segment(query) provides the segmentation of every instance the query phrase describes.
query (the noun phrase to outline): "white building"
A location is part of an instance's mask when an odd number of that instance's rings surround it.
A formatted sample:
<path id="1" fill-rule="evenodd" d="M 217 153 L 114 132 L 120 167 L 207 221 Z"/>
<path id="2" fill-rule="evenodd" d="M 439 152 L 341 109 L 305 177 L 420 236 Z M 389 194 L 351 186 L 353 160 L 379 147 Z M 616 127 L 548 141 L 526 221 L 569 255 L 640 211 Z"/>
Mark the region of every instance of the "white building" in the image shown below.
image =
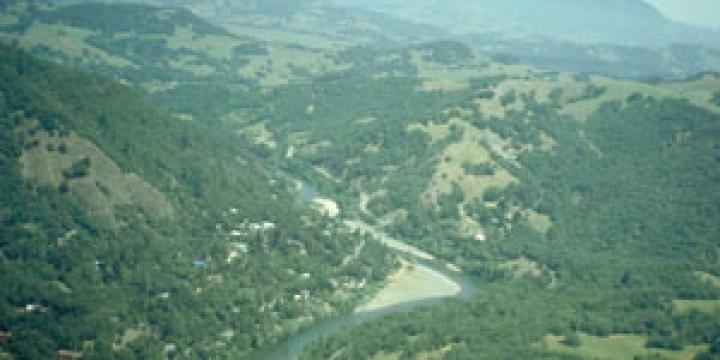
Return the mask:
<path id="1" fill-rule="evenodd" d="M 249 250 L 248 244 L 243 242 L 236 242 L 232 243 L 233 248 L 243 253 L 247 253 Z"/>
<path id="2" fill-rule="evenodd" d="M 231 263 L 234 259 L 239 257 L 239 255 L 238 251 L 233 250 L 232 252 L 231 250 L 226 260 L 226 263 Z"/>

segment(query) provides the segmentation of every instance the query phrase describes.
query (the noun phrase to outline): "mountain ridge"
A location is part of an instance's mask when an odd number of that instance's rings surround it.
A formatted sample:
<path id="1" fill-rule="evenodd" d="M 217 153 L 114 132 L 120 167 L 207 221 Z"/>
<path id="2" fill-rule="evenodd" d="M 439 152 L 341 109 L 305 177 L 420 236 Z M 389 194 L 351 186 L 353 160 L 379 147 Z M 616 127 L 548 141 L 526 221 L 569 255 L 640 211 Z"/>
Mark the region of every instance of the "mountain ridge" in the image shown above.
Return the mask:
<path id="1" fill-rule="evenodd" d="M 711 30 L 677 23 L 668 19 L 655 8 L 641 0 L 616 0 L 599 2 L 591 0 L 574 1 L 564 0 L 556 0 L 537 2 L 526 0 L 505 1 L 495 0 L 486 0 L 476 1 L 471 4 L 458 0 L 446 1 L 427 0 L 418 2 L 410 2 L 403 0 L 365 2 L 358 4 L 350 0 L 337 0 L 342 4 L 350 6 L 361 6 L 403 18 L 445 27 L 456 35 L 461 35 L 495 31 L 530 35 L 537 34 L 580 43 L 612 43 L 624 45 L 641 45 L 655 47 L 666 45 L 675 42 L 691 42 L 720 48 L 720 31 Z"/>

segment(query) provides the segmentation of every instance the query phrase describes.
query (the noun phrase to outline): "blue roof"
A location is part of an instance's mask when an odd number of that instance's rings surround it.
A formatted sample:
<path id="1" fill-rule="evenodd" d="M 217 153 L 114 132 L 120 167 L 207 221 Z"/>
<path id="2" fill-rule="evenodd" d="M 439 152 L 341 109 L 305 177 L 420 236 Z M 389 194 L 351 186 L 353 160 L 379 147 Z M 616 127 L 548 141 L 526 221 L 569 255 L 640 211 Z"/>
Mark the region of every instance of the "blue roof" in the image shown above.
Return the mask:
<path id="1" fill-rule="evenodd" d="M 203 260 L 195 260 L 193 263 L 194 266 L 197 267 L 204 267 L 206 264 L 207 263 Z"/>

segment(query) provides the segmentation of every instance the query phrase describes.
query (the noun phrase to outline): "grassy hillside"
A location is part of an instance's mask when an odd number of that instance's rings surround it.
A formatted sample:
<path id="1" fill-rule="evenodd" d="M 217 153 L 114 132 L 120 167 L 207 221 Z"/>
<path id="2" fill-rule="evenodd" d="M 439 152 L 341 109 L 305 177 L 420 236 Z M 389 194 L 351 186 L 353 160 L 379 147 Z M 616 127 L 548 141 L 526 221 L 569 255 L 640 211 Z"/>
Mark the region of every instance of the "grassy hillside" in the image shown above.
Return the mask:
<path id="1" fill-rule="evenodd" d="M 268 346 L 316 318 L 350 310 L 364 292 L 330 284 L 366 280 L 370 288 L 382 278 L 392 264 L 379 247 L 369 244 L 357 252 L 359 239 L 298 202 L 287 180 L 268 174 L 262 162 L 243 143 L 221 131 L 177 118 L 166 110 L 159 109 L 129 89 L 106 78 L 76 72 L 34 59 L 18 50 L 0 46 L 0 79 L 1 154 L 0 249 L 0 330 L 3 334 L 1 350 L 17 358 L 49 358 L 61 350 L 83 354 L 83 358 L 159 358 L 164 353 L 193 358 L 221 354 L 237 356 Z"/>
<path id="2" fill-rule="evenodd" d="M 719 110 L 712 102 L 713 89 L 719 81 L 713 74 L 682 83 L 651 84 L 596 77 L 585 78 L 540 71 L 531 67 L 499 65 L 476 58 L 468 49 L 453 43 L 434 43 L 406 50 L 368 55 L 346 54 L 357 66 L 341 75 L 318 79 L 311 85 L 293 86 L 279 89 L 262 101 L 269 115 L 257 117 L 267 130 L 264 137 L 272 137 L 279 156 L 292 152 L 294 160 L 288 166 L 303 165 L 308 175 L 349 199 L 345 207 L 398 231 L 407 231 L 405 237 L 437 237 L 450 231 L 472 238 L 478 231 L 500 228 L 519 219 L 527 220 L 544 233 L 550 220 L 542 209 L 516 205 L 499 208 L 496 193 L 523 182 L 518 176 L 523 167 L 519 160 L 526 154 L 551 154 L 558 143 L 557 137 L 540 121 L 551 110 L 553 116 L 574 118 L 573 123 L 584 120 L 607 101 L 626 102 L 636 91 L 660 98 L 686 97 L 696 106 L 715 111 Z M 421 229 L 434 226 L 437 233 Z M 399 223 L 408 224 L 400 230 Z M 442 251 L 438 242 L 436 251 Z"/>
<path id="3" fill-rule="evenodd" d="M 248 0 L 228 2 L 220 0 L 195 1 L 173 0 L 147 0 L 143 3 L 172 7 L 181 7 L 192 11 L 199 16 L 234 33 L 250 35 L 268 42 L 304 46 L 312 48 L 335 49 L 362 44 L 384 44 L 384 46 L 437 38 L 444 35 L 440 28 L 405 21 L 376 12 L 357 8 L 334 6 L 332 2 L 313 0 L 290 1 L 282 0 Z M 83 1 L 58 1 L 57 4 L 75 3 Z M 122 3 L 127 1 L 118 0 L 111 2 Z"/>
<path id="4" fill-rule="evenodd" d="M 7 43 L 16 43 L 34 54 L 47 59 L 113 76 L 151 92 L 168 90 L 184 84 L 205 85 L 221 84 L 244 88 L 260 85 L 276 85 L 299 79 L 305 79 L 311 74 L 337 66 L 326 59 L 323 53 L 306 47 L 272 43 L 254 38 L 252 32 L 238 31 L 236 35 L 210 24 L 194 15 L 188 10 L 133 4 L 103 4 L 93 3 L 56 7 L 47 5 L 30 7 L 22 3 L 7 6 L 3 13 L 7 20 L 0 27 L 0 39 Z"/>

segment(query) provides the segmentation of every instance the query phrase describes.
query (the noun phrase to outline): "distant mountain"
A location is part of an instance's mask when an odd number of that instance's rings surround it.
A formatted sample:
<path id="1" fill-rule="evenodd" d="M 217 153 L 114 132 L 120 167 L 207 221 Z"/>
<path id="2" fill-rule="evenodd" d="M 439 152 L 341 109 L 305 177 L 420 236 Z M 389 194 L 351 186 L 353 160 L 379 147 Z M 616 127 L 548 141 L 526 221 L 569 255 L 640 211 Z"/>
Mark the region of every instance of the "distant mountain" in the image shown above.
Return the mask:
<path id="1" fill-rule="evenodd" d="M 268 29 L 293 32 L 285 36 L 290 39 L 295 39 L 299 36 L 318 36 L 325 40 L 331 40 L 333 45 L 355 45 L 359 43 L 401 43 L 434 39 L 446 35 L 442 30 L 429 25 L 412 22 L 371 10 L 354 7 L 338 6 L 327 0 L 244 0 L 237 1 L 217 0 L 193 1 L 189 0 L 106 0 L 100 2 L 111 3 L 125 3 L 132 2 L 171 7 L 180 7 L 188 9 L 216 25 L 223 26 L 238 34 L 243 34 L 250 27 L 257 29 Z M 81 0 L 54 0 L 55 4 L 62 5 L 88 2 Z M 304 46 L 313 46 L 311 42 Z"/>
<path id="2" fill-rule="evenodd" d="M 351 0 L 336 0 L 339 4 L 356 6 L 380 12 L 410 21 L 432 25 L 446 30 L 456 35 L 495 32 L 514 35 L 519 38 L 534 35 L 546 36 L 559 40 L 570 41 L 584 44 L 603 43 L 659 47 L 674 43 L 692 43 L 716 47 L 720 46 L 720 31 L 705 29 L 677 23 L 666 18 L 655 8 L 641 0 L 549 0 L 545 1 L 525 0 L 480 0 L 476 1 L 452 0 L 371 0 L 362 2 Z"/>
<path id="3" fill-rule="evenodd" d="M 541 3 L 525 0 L 505 2 L 497 0 L 482 0 L 475 2 L 422 0 L 418 3 L 401 0 L 360 2 L 349 0 L 303 0 L 297 1 L 275 0 L 266 1 L 248 0 L 238 1 L 216 0 L 193 1 L 183 0 L 144 0 L 143 3 L 167 7 L 179 7 L 189 10 L 209 23 L 245 39 L 251 38 L 265 42 L 259 46 L 272 45 L 291 48 L 296 53 L 302 49 L 322 52 L 326 55 L 352 46 L 365 45 L 388 48 L 401 47 L 406 44 L 443 39 L 453 39 L 472 46 L 476 50 L 498 60 L 524 63 L 552 70 L 599 74 L 628 78 L 682 78 L 706 71 L 720 70 L 720 32 L 676 23 L 666 18 L 653 7 L 640 0 L 582 1 L 553 0 Z M 279 59 L 268 72 L 257 66 L 242 72 L 251 75 L 259 70 L 264 83 L 282 83 L 305 74 L 322 72 L 322 67 L 308 67 L 305 60 L 320 55 L 303 53 L 289 56 L 270 54 L 270 58 Z M 86 2 L 81 0 L 55 0 L 57 4 Z M 291 69 L 284 69 L 283 61 L 294 63 Z M 107 0 L 113 3 L 121 3 L 129 0 Z M 227 67 L 232 71 L 238 64 Z M 257 57 L 253 65 L 260 64 Z"/>
<path id="4" fill-rule="evenodd" d="M 266 37 L 263 29 L 251 28 L 235 29 L 235 34 L 196 15 L 187 9 L 143 4 L 117 3 L 80 3 L 63 6 L 30 6 L 26 4 L 9 7 L 0 26 L 0 41 L 7 43 L 15 42 L 32 53 L 47 59 L 113 76 L 125 82 L 141 86 L 151 92 L 174 88 L 181 84 L 234 84 L 241 87 L 282 84 L 322 73 L 335 66 L 324 53 L 303 44 L 304 37 L 287 42 L 279 42 Z"/>
<path id="5" fill-rule="evenodd" d="M 681 79 L 706 71 L 720 71 L 720 50 L 694 44 L 673 44 L 660 48 L 607 44 L 581 44 L 544 37 L 529 37 L 525 39 L 507 38 L 494 34 L 464 36 L 459 39 L 478 51 L 488 55 L 494 60 L 505 63 L 529 64 L 551 70 L 590 74 L 599 74 L 622 78 L 650 79 L 659 77 Z"/>

